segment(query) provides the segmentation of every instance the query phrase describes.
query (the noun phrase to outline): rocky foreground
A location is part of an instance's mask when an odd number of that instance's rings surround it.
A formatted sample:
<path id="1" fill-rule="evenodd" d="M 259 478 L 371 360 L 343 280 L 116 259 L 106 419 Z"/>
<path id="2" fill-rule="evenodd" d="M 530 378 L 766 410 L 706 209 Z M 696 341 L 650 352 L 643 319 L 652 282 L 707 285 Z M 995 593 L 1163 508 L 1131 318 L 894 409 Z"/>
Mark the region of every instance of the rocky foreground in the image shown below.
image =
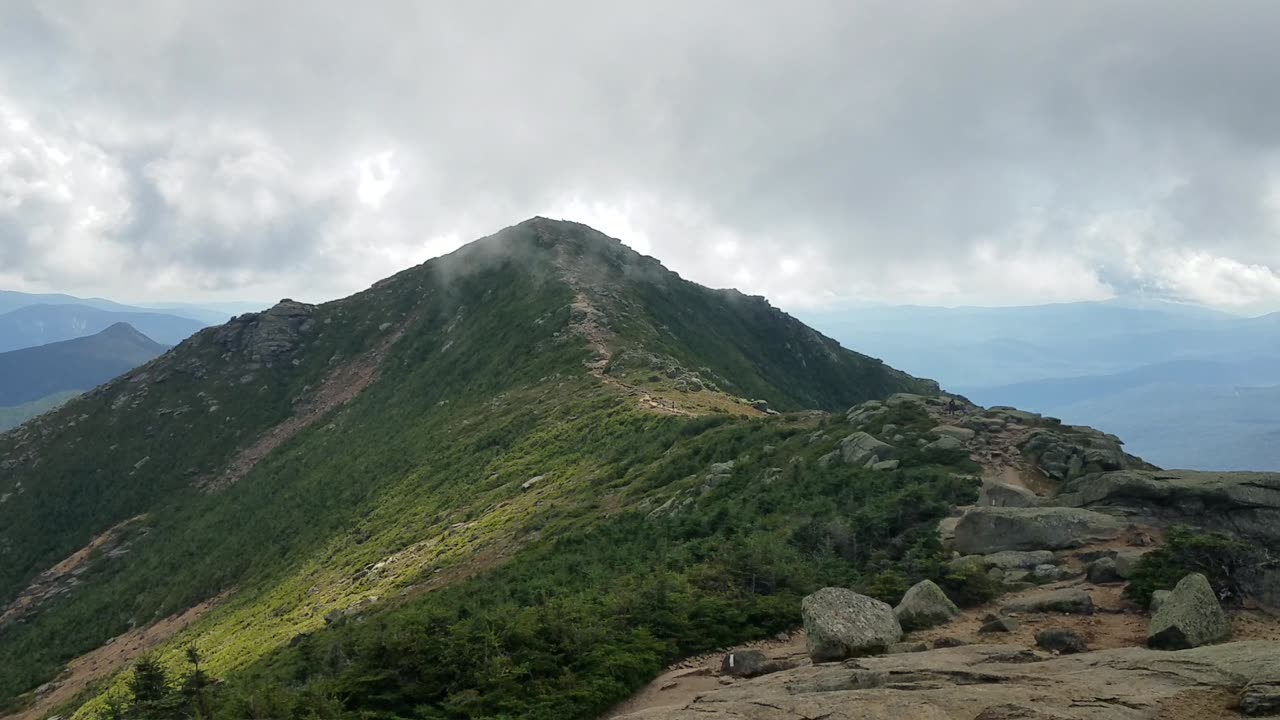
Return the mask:
<path id="1" fill-rule="evenodd" d="M 878 467 L 911 447 L 965 451 L 982 469 L 983 490 L 977 506 L 963 509 L 939 528 L 954 551 L 953 571 L 985 574 L 1003 585 L 1005 595 L 982 607 L 960 611 L 933 582 L 918 583 L 894 607 L 843 588 L 826 588 L 805 599 L 802 610 L 803 630 L 793 636 L 677 666 L 609 717 L 633 720 L 828 720 L 886 718 L 897 720 L 1049 720 L 1280 717 L 1280 569 L 1271 565 L 1242 570 L 1238 585 L 1248 596 L 1221 599 L 1203 575 L 1189 574 L 1170 589 L 1155 593 L 1150 607 L 1138 607 L 1121 592 L 1143 555 L 1160 546 L 1165 529 L 1177 524 L 1221 532 L 1263 547 L 1280 548 L 1280 474 L 1165 472 L 1123 452 L 1117 438 L 1011 409 L 983 409 L 962 402 L 901 396 L 852 408 L 848 416 L 862 426 L 828 461 Z M 906 432 L 882 418 L 901 404 L 922 405 L 937 425 L 927 432 Z"/>

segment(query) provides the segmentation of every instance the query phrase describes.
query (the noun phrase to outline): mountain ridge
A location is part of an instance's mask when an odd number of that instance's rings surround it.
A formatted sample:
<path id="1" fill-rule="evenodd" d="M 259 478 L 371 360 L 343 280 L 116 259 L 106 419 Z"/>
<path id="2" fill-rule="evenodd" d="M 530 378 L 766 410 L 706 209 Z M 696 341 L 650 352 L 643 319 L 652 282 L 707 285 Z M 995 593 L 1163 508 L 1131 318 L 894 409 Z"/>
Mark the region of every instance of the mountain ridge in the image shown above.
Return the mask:
<path id="1" fill-rule="evenodd" d="M 11 698 L 56 674 L 64 661 L 130 631 L 225 596 L 197 625 L 215 671 L 230 671 L 264 659 L 290 637 L 323 628 L 326 615 L 436 581 L 466 585 L 467 566 L 498 567 L 553 528 L 595 527 L 606 515 L 604 506 L 637 514 L 637 504 L 711 460 L 700 455 L 783 429 L 750 421 L 780 410 L 828 409 L 906 391 L 937 393 L 937 386 L 845 349 L 758 298 L 699 287 L 587 226 L 535 218 L 381 281 L 362 293 L 319 306 L 287 301 L 198 332 L 159 358 L 0 438 L 0 605 L 22 601 L 23 618 L 0 626 L 0 695 Z M 88 573 L 52 583 L 35 579 L 125 522 L 140 517 L 112 546 L 119 550 Z M 247 621 L 253 634 L 228 632 Z"/>

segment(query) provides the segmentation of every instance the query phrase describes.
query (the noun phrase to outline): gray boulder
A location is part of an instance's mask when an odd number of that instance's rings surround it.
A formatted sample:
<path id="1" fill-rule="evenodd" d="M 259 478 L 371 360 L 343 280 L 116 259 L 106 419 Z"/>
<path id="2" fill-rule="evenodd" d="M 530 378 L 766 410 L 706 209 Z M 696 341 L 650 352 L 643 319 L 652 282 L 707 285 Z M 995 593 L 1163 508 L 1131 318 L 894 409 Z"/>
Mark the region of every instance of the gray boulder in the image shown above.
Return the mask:
<path id="1" fill-rule="evenodd" d="M 720 672 L 721 676 L 750 678 L 790 669 L 795 666 L 789 662 L 772 660 L 760 650 L 741 650 L 728 653 L 723 657 Z"/>
<path id="2" fill-rule="evenodd" d="M 884 404 L 876 400 L 871 400 L 850 408 L 846 414 L 846 420 L 850 423 L 856 426 L 864 425 L 877 418 L 886 411 Z"/>
<path id="3" fill-rule="evenodd" d="M 1034 567 L 1030 573 L 1030 579 L 1034 582 L 1042 584 L 1056 582 L 1067 576 L 1066 572 L 1057 566 L 1052 564 L 1044 564 Z"/>
<path id="4" fill-rule="evenodd" d="M 902 629 L 891 607 L 887 604 L 847 589 L 828 587 L 804 598 L 801 607 L 803 623 L 807 634 L 808 651 L 813 662 L 825 662 L 881 653 L 902 638 Z"/>
<path id="5" fill-rule="evenodd" d="M 987 566 L 1005 569 L 1032 569 L 1040 565 L 1053 564 L 1055 560 L 1054 552 L 1046 550 L 1039 550 L 1035 551 L 1004 551 L 988 554 L 982 557 Z"/>
<path id="6" fill-rule="evenodd" d="M 1170 596 L 1171 591 L 1167 590 L 1156 590 L 1152 593 L 1149 605 L 1149 609 L 1152 613 L 1156 613 L 1160 609 Z"/>
<path id="7" fill-rule="evenodd" d="M 961 575 L 976 575 L 985 572 L 988 567 L 988 564 L 983 556 L 977 555 L 967 555 L 952 560 L 948 562 L 948 569 L 953 573 Z"/>
<path id="8" fill-rule="evenodd" d="M 1088 648 L 1086 641 L 1075 631 L 1068 628 L 1051 628 L 1036 633 L 1036 643 L 1040 648 L 1063 655 L 1087 652 Z"/>
<path id="9" fill-rule="evenodd" d="M 1006 550 L 1052 550 L 1073 548 L 1115 538 L 1123 531 L 1125 525 L 1117 518 L 1078 508 L 1045 507 L 1041 508 L 975 508 L 964 515 L 956 525 L 954 545 L 959 552 L 967 554 L 988 554 Z"/>
<path id="10" fill-rule="evenodd" d="M 909 631 L 929 628 L 946 623 L 959 614 L 959 609 L 945 594 L 938 585 L 929 580 L 923 580 L 912 587 L 905 593 L 900 603 L 894 609 L 894 613 L 903 629 Z"/>
<path id="11" fill-rule="evenodd" d="M 891 459 L 896 452 L 894 447 L 877 439 L 869 433 L 859 431 L 852 434 L 843 439 L 840 444 L 840 457 L 843 463 L 860 467 Z"/>
<path id="12" fill-rule="evenodd" d="M 1094 610 L 1092 599 L 1088 592 L 1077 588 L 1064 589 L 1035 593 L 1013 601 L 1003 607 L 1004 612 L 1018 614 L 1041 613 L 1092 614 Z"/>
<path id="13" fill-rule="evenodd" d="M 944 436 L 926 444 L 922 447 L 926 451 L 955 451 L 964 449 L 964 443 L 954 437 Z"/>
<path id="14" fill-rule="evenodd" d="M 1119 582 L 1124 579 L 1118 570 L 1116 560 L 1109 557 L 1103 557 L 1090 564 L 1087 571 L 1087 577 L 1090 582 L 1097 584 L 1102 584 Z"/>
<path id="15" fill-rule="evenodd" d="M 898 469 L 900 465 L 900 461 L 897 459 L 892 459 L 872 463 L 871 469 L 879 471 L 890 471 Z"/>
<path id="16" fill-rule="evenodd" d="M 975 437 L 976 433 L 973 429 L 948 425 L 940 425 L 929 430 L 930 434 L 937 438 L 946 437 L 950 437 L 962 443 L 970 441 Z"/>
<path id="17" fill-rule="evenodd" d="M 985 507 L 1033 507 L 1040 503 L 1040 498 L 1033 492 L 1027 489 L 1003 483 L 988 480 L 983 483 L 979 495 L 977 505 Z"/>
<path id="18" fill-rule="evenodd" d="M 1175 650 L 1192 648 L 1230 638 L 1232 631 L 1231 623 L 1222 608 L 1207 578 L 1198 572 L 1185 577 L 1178 583 L 1153 617 L 1148 628 L 1148 646 L 1157 649 Z"/>

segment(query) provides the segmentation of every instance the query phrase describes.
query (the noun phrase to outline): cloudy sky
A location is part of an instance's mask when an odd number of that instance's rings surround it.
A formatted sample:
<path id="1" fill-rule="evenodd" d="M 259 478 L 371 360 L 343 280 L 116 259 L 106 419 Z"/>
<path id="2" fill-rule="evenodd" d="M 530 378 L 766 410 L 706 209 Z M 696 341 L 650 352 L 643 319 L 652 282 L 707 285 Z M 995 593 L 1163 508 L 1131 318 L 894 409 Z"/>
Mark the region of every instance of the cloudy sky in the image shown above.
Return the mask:
<path id="1" fill-rule="evenodd" d="M 0 288 L 98 294 L 126 300 L 332 298 L 534 214 L 587 221 L 703 284 L 740 287 L 795 309 L 860 301 L 948 304 L 1004 304 L 1102 298 L 1142 291 L 1253 313 L 1280 309 L 1280 7 L 1272 2 L 859 2 L 687 0 L 522 2 L 147 0 L 11 0 L 0 4 Z"/>

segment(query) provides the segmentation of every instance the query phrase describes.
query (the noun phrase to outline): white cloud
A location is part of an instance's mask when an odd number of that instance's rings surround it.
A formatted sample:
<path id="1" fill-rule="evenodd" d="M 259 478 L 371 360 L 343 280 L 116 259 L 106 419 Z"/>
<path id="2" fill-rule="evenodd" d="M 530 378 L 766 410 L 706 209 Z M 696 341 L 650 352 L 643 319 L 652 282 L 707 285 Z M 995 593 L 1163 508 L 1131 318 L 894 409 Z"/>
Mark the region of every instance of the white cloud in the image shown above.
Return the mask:
<path id="1" fill-rule="evenodd" d="M 927 1 L 925 6 L 804 0 L 794 7 L 661 0 L 618 7 L 573 0 L 490 9 L 457 4 L 392 3 L 370 13 L 335 0 L 148 2 L 124 12 L 87 0 L 0 3 L 0 284 L 142 298 L 202 294 L 323 298 L 352 292 L 405 265 L 536 214 L 586 221 L 705 285 L 737 285 L 790 308 L 850 300 L 999 304 L 1094 298 L 1145 287 L 1225 306 L 1280 310 L 1270 284 L 1280 266 L 1280 127 L 1269 121 L 1280 109 L 1273 87 L 1280 49 L 1269 33 L 1280 9 L 1246 0 L 1204 6 L 1140 0 L 1115 6 Z"/>

